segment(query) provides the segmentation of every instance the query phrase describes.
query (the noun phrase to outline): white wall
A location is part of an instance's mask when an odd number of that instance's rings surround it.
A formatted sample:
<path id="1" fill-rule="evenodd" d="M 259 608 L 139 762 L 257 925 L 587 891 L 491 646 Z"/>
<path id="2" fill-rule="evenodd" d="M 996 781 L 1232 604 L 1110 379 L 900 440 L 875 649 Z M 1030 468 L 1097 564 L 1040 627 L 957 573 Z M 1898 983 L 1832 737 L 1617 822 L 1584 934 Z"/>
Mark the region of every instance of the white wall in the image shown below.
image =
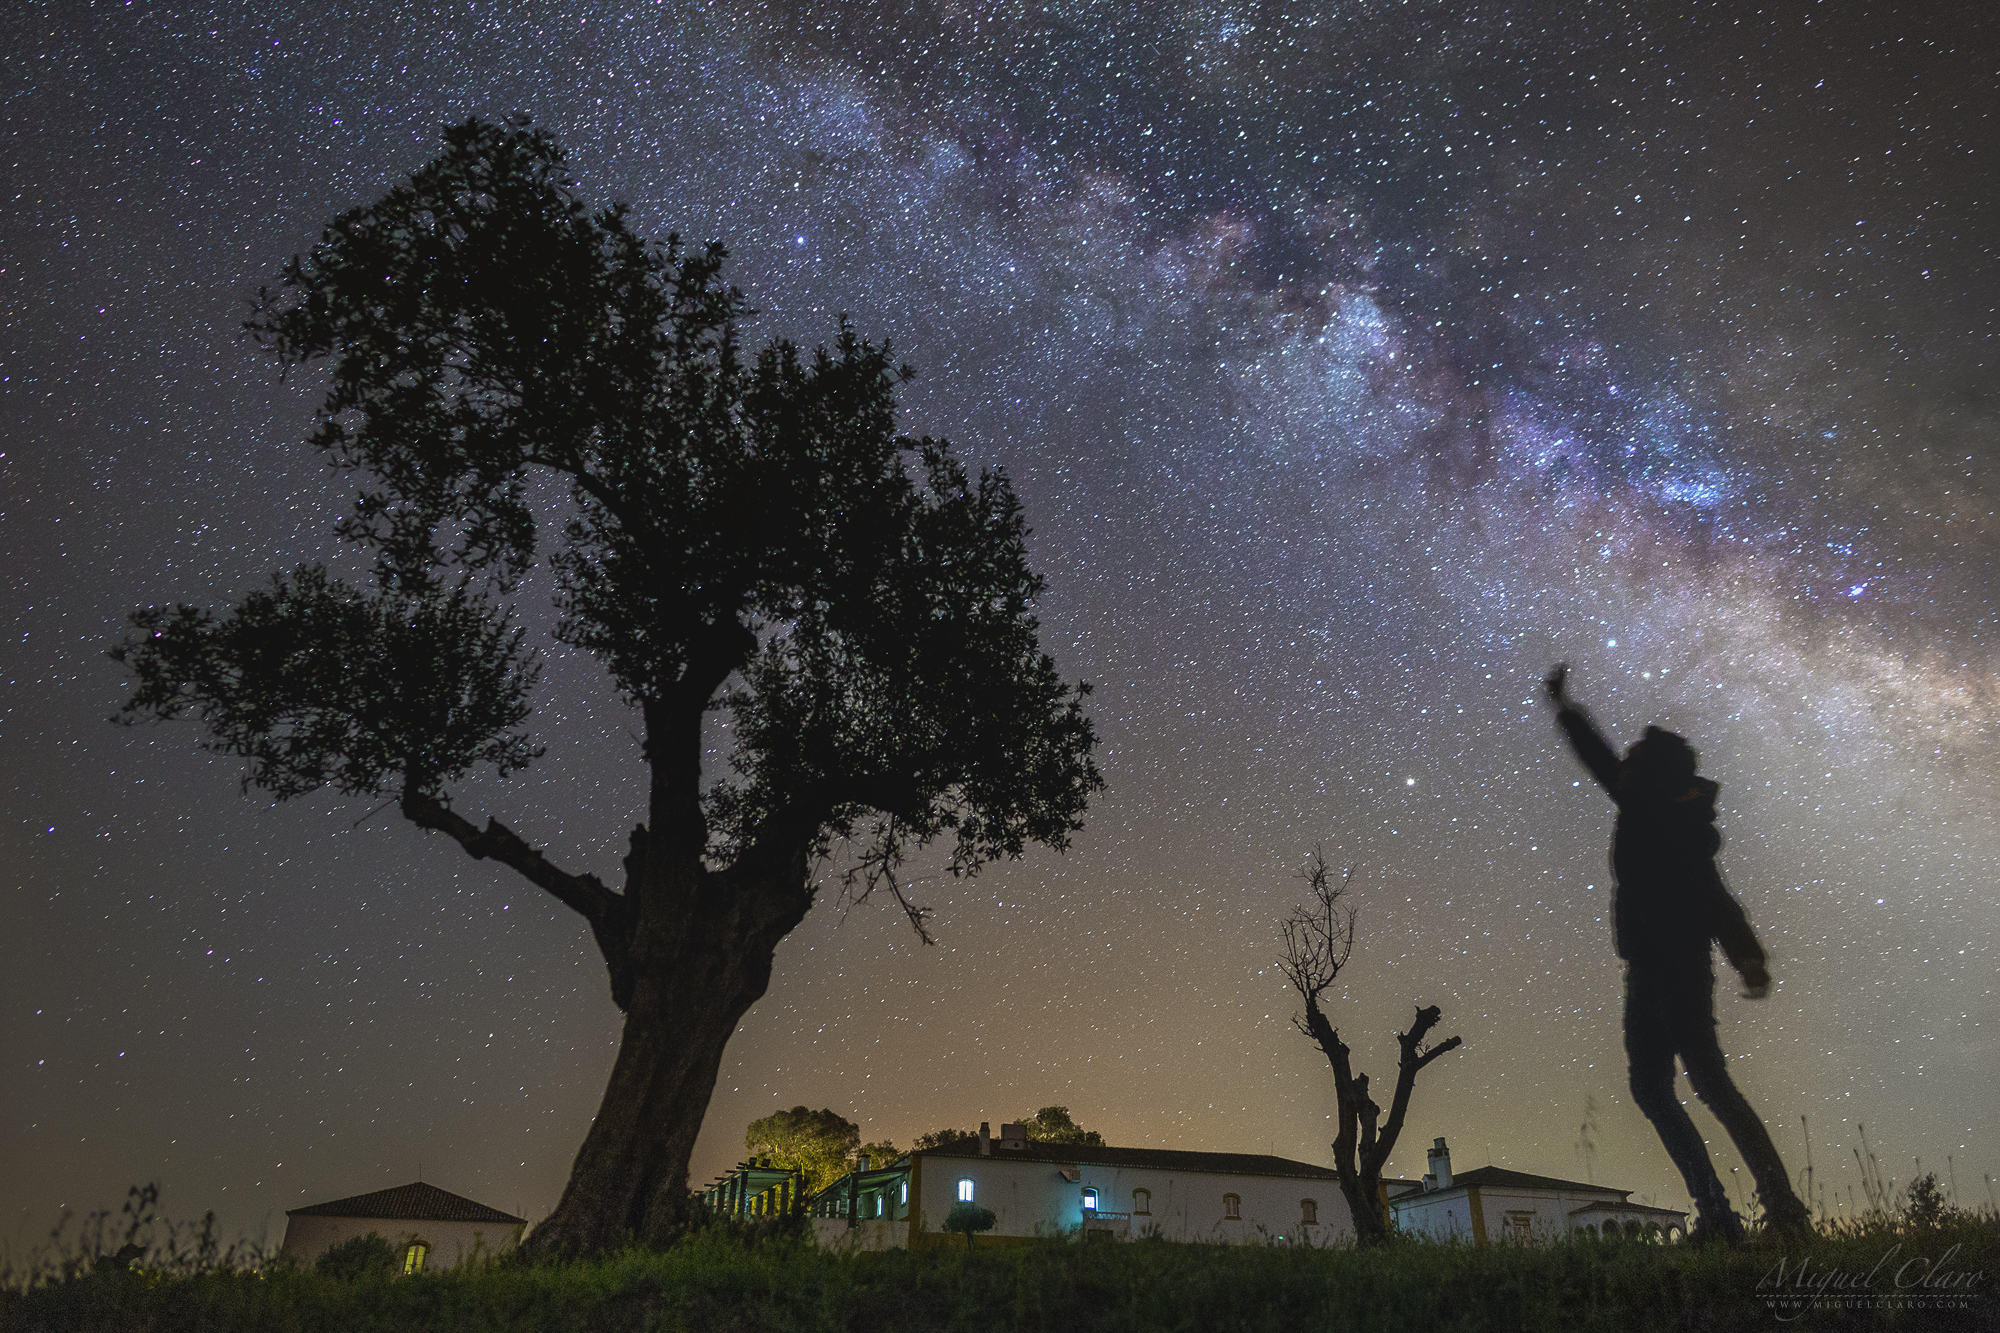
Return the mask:
<path id="1" fill-rule="evenodd" d="M 331 1246 L 374 1232 L 390 1243 L 400 1255 L 410 1242 L 419 1240 L 431 1246 L 425 1260 L 425 1272 L 453 1267 L 476 1254 L 488 1258 L 515 1248 L 522 1228 L 513 1224 L 452 1221 L 422 1221 L 301 1215 L 289 1218 L 279 1260 L 308 1267 Z"/>
<path id="2" fill-rule="evenodd" d="M 809 1218 L 816 1239 L 823 1248 L 835 1250 L 865 1250 L 874 1251 L 907 1247 L 909 1238 L 908 1219 L 876 1218 L 864 1219 L 850 1228 L 847 1217 Z"/>
<path id="3" fill-rule="evenodd" d="M 1509 1229 L 1509 1212 L 1531 1213 L 1527 1239 L 1540 1242 L 1561 1238 L 1571 1230 L 1571 1211 L 1595 1202 L 1619 1203 L 1618 1191 L 1533 1191 L 1521 1188 L 1478 1186 L 1486 1240 L 1490 1243 L 1517 1237 Z M 1391 1202 L 1397 1224 L 1403 1231 L 1440 1240 L 1474 1241 L 1475 1235 L 1468 1189 L 1462 1187 L 1421 1194 L 1403 1195 Z M 1659 1220 L 1636 1212 L 1631 1215 L 1645 1222 Z"/>
<path id="4" fill-rule="evenodd" d="M 1175 1241 L 1278 1242 L 1324 1245 L 1352 1238 L 1351 1218 L 1337 1181 L 1078 1164 L 1081 1179 L 1066 1181 L 1054 1162 L 1010 1159 L 997 1147 L 992 1158 L 924 1158 L 920 1187 L 923 1228 L 936 1232 L 957 1200 L 957 1181 L 974 1181 L 974 1202 L 996 1213 L 995 1238 L 1065 1234 L 1083 1224 L 1082 1191 L 1086 1186 L 1098 1189 L 1100 1214 L 1133 1213 L 1135 1188 L 1151 1190 L 1150 1216 L 1132 1215 L 1128 1234 L 1135 1239 L 1152 1232 Z M 1238 1220 L 1224 1217 L 1224 1193 L 1236 1193 L 1242 1201 Z M 1318 1224 L 1303 1225 L 1301 1199 L 1316 1199 Z"/>

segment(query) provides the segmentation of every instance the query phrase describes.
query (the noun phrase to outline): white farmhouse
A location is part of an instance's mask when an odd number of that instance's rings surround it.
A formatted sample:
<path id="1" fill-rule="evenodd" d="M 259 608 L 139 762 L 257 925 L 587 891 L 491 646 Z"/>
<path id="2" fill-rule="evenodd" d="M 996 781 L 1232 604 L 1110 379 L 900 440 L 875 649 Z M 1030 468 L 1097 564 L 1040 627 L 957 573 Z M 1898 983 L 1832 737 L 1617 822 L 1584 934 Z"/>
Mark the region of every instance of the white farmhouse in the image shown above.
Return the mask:
<path id="1" fill-rule="evenodd" d="M 453 1267 L 475 1255 L 491 1257 L 516 1247 L 526 1220 L 421 1181 L 290 1211 L 279 1260 L 307 1266 L 333 1246 L 374 1232 L 396 1249 L 399 1272 L 410 1273 Z"/>
<path id="2" fill-rule="evenodd" d="M 997 1140 L 983 1123 L 978 1138 L 911 1153 L 885 1166 L 853 1172 L 806 1202 L 821 1243 L 865 1249 L 917 1248 L 965 1242 L 941 1231 L 946 1215 L 960 1202 L 974 1203 L 995 1213 L 995 1228 L 979 1235 L 976 1244 L 1003 1244 L 1074 1233 L 1120 1240 L 1157 1236 L 1169 1240 L 1325 1245 L 1352 1239 L 1353 1225 L 1334 1170 L 1268 1155 L 1039 1143 L 1029 1141 L 1018 1125 L 1004 1124 Z"/>
<path id="3" fill-rule="evenodd" d="M 1392 1219 L 1402 1231 L 1435 1239 L 1485 1244 L 1498 1240 L 1545 1241 L 1586 1230 L 1612 1235 L 1672 1239 L 1685 1232 L 1686 1213 L 1629 1202 L 1630 1192 L 1488 1166 L 1454 1174 L 1445 1138 L 1438 1138 L 1428 1154 L 1429 1172 L 1422 1182 L 1385 1182 Z"/>

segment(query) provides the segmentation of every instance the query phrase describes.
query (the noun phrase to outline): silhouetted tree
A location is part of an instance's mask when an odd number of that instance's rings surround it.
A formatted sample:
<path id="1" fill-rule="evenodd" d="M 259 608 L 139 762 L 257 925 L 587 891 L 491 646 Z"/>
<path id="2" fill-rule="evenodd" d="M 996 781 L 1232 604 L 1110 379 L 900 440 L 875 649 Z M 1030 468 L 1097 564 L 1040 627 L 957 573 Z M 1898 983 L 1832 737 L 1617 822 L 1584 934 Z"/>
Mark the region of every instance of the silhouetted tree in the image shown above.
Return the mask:
<path id="1" fill-rule="evenodd" d="M 1030 1141 L 1057 1144 L 1069 1144 L 1083 1146 L 1104 1146 L 1104 1140 L 1101 1133 L 1084 1129 L 1075 1123 L 1067 1107 L 1061 1106 L 1042 1107 L 1032 1116 L 1024 1117 L 1020 1123 L 1026 1136 Z"/>
<path id="2" fill-rule="evenodd" d="M 884 1167 L 907 1155 L 890 1140 L 883 1140 L 861 1144 L 857 1151 L 856 1156 L 867 1159 L 876 1168 Z"/>
<path id="3" fill-rule="evenodd" d="M 1934 1229 L 1954 1219 L 1957 1209 L 1948 1202 L 1935 1170 L 1917 1175 L 1907 1187 L 1904 1211 L 1906 1223 L 1913 1228 Z"/>
<path id="4" fill-rule="evenodd" d="M 1358 1245 L 1376 1245 L 1387 1239 L 1387 1223 L 1381 1193 L 1382 1172 L 1401 1133 L 1417 1074 L 1432 1061 L 1463 1043 L 1456 1035 L 1426 1049 L 1423 1043 L 1442 1015 L 1436 1006 L 1418 1008 L 1410 1031 L 1398 1034 L 1400 1057 L 1397 1081 L 1386 1121 L 1370 1094 L 1368 1075 L 1353 1070 L 1349 1048 L 1325 1013 L 1324 999 L 1351 955 L 1355 934 L 1355 910 L 1343 903 L 1352 870 L 1335 883 L 1318 848 L 1302 876 L 1309 885 L 1308 901 L 1296 908 L 1281 925 L 1285 953 L 1279 965 L 1304 1002 L 1304 1013 L 1293 1015 L 1293 1022 L 1329 1059 L 1335 1080 L 1337 1135 L 1333 1146 L 1337 1174 L 1354 1222 Z"/>
<path id="5" fill-rule="evenodd" d="M 744 1135 L 745 1149 L 754 1157 L 770 1156 L 774 1165 L 797 1171 L 805 1175 L 809 1191 L 821 1190 L 845 1173 L 860 1144 L 859 1127 L 830 1109 L 813 1111 L 802 1105 L 752 1121 Z"/>
<path id="6" fill-rule="evenodd" d="M 954 1143 L 976 1139 L 976 1131 L 945 1128 L 919 1135 L 914 1142 L 914 1151 L 922 1151 L 947 1146 Z"/>
<path id="7" fill-rule="evenodd" d="M 621 205 L 593 211 L 563 174 L 563 154 L 544 131 L 472 120 L 447 130 L 444 153 L 380 200 L 342 215 L 263 298 L 247 329 L 286 367 L 324 360 L 330 385 L 311 442 L 362 482 L 341 533 L 373 556 L 373 583 L 353 587 L 307 565 L 220 615 L 188 605 L 142 610 L 114 655 L 137 674 L 124 719 L 199 717 L 210 748 L 246 759 L 245 781 L 283 799 L 321 788 L 395 801 L 408 820 L 514 869 L 588 921 L 625 1023 L 610 1082 L 557 1209 L 528 1239 L 531 1252 L 585 1252 L 676 1235 L 688 1211 L 687 1164 L 728 1036 L 769 983 L 774 949 L 813 904 L 821 859 L 846 849 L 845 897 L 890 891 L 923 936 L 925 911 L 908 899 L 898 872 L 910 850 L 937 843 L 960 875 L 1035 843 L 1064 848 L 1100 781 L 1081 697 L 1038 646 L 1022 511 L 1004 474 L 969 479 L 945 442 L 896 434 L 894 389 L 909 373 L 841 322 L 836 348 L 807 355 L 779 340 L 744 365 L 735 331 L 744 298 L 717 278 L 725 253 L 644 241 Z M 481 827 L 455 809 L 450 787 L 476 767 L 518 771 L 542 752 L 523 729 L 538 665 L 507 602 L 544 548 L 539 508 L 558 589 L 557 640 L 593 654 L 639 719 L 651 786 L 617 888 L 560 867 L 496 819 Z M 728 716 L 728 766 L 704 771 L 704 721 L 718 709 Z"/>

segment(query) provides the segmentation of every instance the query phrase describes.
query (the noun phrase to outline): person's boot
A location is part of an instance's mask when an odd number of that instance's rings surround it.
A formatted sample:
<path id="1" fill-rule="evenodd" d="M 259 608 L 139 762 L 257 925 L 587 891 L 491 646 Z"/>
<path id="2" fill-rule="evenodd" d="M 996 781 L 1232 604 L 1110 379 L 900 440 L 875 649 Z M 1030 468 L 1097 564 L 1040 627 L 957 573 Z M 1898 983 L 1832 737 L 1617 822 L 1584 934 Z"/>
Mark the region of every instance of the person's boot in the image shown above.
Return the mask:
<path id="1" fill-rule="evenodd" d="M 1724 1245 L 1732 1247 L 1743 1245 L 1746 1238 L 1743 1224 L 1726 1200 L 1718 1200 L 1699 1208 L 1697 1218 L 1689 1236 L 1689 1243 L 1696 1245 Z"/>
<path id="2" fill-rule="evenodd" d="M 1811 1240 L 1814 1234 L 1810 1216 L 1803 1203 L 1794 1196 L 1766 1210 L 1763 1218 L 1762 1235 L 1778 1242 Z"/>

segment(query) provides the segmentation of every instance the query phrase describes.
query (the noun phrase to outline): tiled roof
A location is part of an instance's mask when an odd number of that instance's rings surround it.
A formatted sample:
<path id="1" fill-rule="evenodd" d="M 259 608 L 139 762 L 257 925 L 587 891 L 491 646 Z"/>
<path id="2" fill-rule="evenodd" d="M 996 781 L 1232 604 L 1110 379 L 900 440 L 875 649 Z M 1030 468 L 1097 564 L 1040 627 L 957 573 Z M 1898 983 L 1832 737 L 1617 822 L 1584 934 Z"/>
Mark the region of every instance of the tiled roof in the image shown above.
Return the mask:
<path id="1" fill-rule="evenodd" d="M 422 1182 L 408 1184 L 320 1204 L 289 1210 L 287 1216 L 327 1216 L 393 1220 L 450 1221 L 524 1224 L 526 1220 Z"/>
<path id="2" fill-rule="evenodd" d="M 1025 1148 L 1003 1148 L 995 1140 L 990 1160 L 1040 1162 L 1055 1164 L 1145 1168 L 1190 1172 L 1335 1180 L 1339 1178 L 1334 1169 L 1268 1155 L 1207 1152 L 1165 1149 L 1105 1147 L 1030 1142 Z M 977 1140 L 966 1140 L 912 1154 L 931 1158 L 979 1159 Z"/>
<path id="3" fill-rule="evenodd" d="M 1587 1183 L 1536 1175 L 1489 1166 L 1453 1172 L 1452 1189 L 1473 1186 L 1492 1188 L 1536 1188 L 1616 1195 L 1623 1199 L 1632 1191 L 1600 1187 Z"/>
<path id="4" fill-rule="evenodd" d="M 1593 1212 L 1618 1213 L 1636 1213 L 1683 1218 L 1687 1215 L 1684 1210 L 1665 1209 L 1653 1206 L 1603 1200 L 1597 1200 L 1570 1211 L 1569 1216 L 1574 1217 Z"/>

